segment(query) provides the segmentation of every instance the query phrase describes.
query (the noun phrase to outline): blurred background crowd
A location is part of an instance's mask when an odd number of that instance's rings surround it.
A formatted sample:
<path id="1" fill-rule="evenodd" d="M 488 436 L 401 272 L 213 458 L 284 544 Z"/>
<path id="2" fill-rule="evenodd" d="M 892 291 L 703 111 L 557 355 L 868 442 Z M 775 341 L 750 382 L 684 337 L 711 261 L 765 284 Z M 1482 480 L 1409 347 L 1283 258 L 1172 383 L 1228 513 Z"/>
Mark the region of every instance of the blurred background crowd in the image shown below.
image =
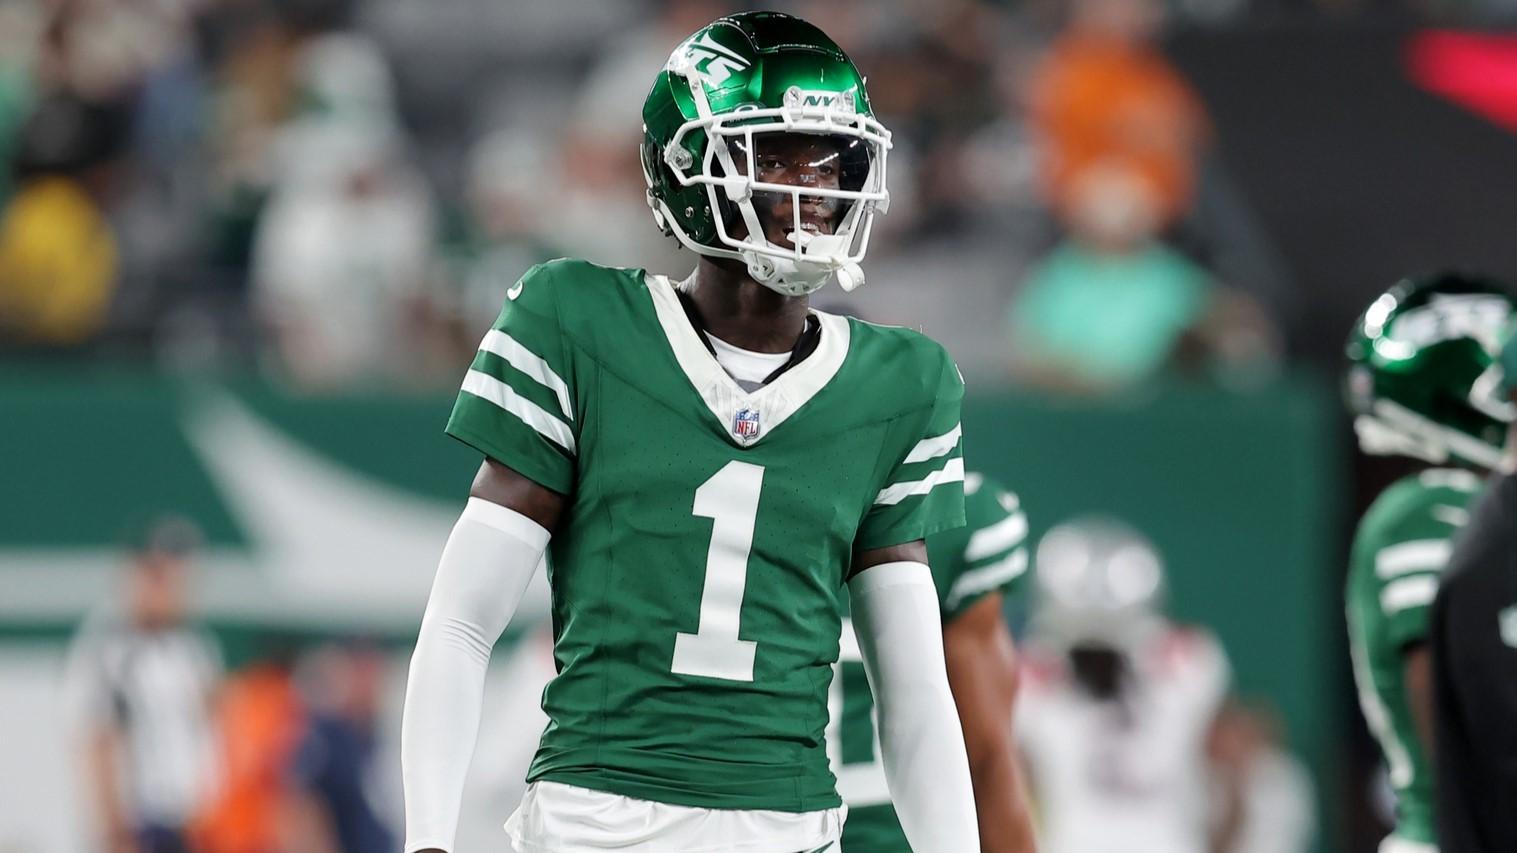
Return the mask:
<path id="1" fill-rule="evenodd" d="M 263 505 L 286 472 L 261 463 L 287 452 L 332 505 L 351 483 L 259 430 L 243 408 L 217 396 L 183 429 L 237 522 L 161 495 L 166 463 L 139 402 L 96 408 L 122 386 L 78 385 L 108 372 L 205 385 L 252 381 L 268 419 L 304 401 L 419 399 L 429 437 L 507 289 L 530 264 L 565 255 L 683 275 L 695 260 L 652 226 L 637 158 L 642 97 L 672 47 L 704 22 L 745 5 L 709 0 L 0 0 L 0 380 L 0 431 L 12 476 L 0 464 L 0 550 L 11 606 L 0 600 L 0 639 L 74 639 L 64 667 L 47 651 L 35 692 L 0 704 L 1 740 L 50 715 L 55 687 L 91 746 L 76 804 L 52 805 L 42 821 L 14 805 L 32 782 L 19 763 L 0 771 L 0 851 L 85 849 L 112 820 L 110 787 L 155 790 L 167 823 L 195 820 L 201 850 L 389 851 L 398 822 L 392 716 L 427 577 L 404 588 L 382 619 L 344 619 L 351 588 L 325 600 L 334 622 L 248 611 L 222 545 L 271 536 L 281 508 Z M 1218 447 L 1189 474 L 1161 455 L 1268 410 L 1280 414 L 1278 435 L 1311 434 L 1292 466 L 1258 458 L 1254 488 L 1197 497 L 1246 517 L 1273 500 L 1316 515 L 1304 535 L 1263 528 L 1251 542 L 1307 549 L 1321 562 L 1279 569 L 1317 594 L 1288 602 L 1317 633 L 1291 640 L 1326 676 L 1290 700 L 1271 690 L 1268 636 L 1242 651 L 1264 663 L 1237 667 L 1254 704 L 1228 706 L 1211 751 L 1221 766 L 1274 775 L 1253 792 L 1301 828 L 1229 850 L 1371 850 L 1383 824 L 1385 790 L 1352 703 L 1337 600 L 1349 523 L 1387 473 L 1353 460 L 1331 395 L 1345 334 L 1364 302 L 1400 275 L 1447 266 L 1517 272 L 1517 244 L 1507 238 L 1516 95 L 1476 69 L 1506 68 L 1517 50 L 1494 28 L 1517 14 L 1512 0 L 802 0 L 764 4 L 808 18 L 833 36 L 865 71 L 876 114 L 893 132 L 889 213 L 878 221 L 860 292 L 821 291 L 818 306 L 926 330 L 954 353 L 974 395 L 1013 395 L 981 418 L 1007 429 L 1007 456 L 990 461 L 1038 513 L 1036 474 L 1053 483 L 1042 530 L 1062 511 L 1114 509 L 1064 496 L 1092 488 L 1054 442 L 1016 462 L 1016 419 L 1096 411 L 1100 431 L 1063 437 L 1149 466 L 1149 494 L 1248 459 Z M 195 517 L 143 527 L 127 552 L 127 581 L 97 572 L 74 599 L 52 593 L 69 564 L 26 555 L 78 538 L 79 516 L 114 531 L 149 504 Z M 1209 545 L 1173 585 L 1185 617 L 1222 625 L 1230 554 Z M 142 464 L 107 471 L 44 440 L 57 415 L 111 434 Z M 402 439 L 369 439 L 331 452 L 349 466 L 378 465 L 354 489 L 402 479 L 389 459 Z M 212 633 L 201 632 L 185 585 L 200 544 L 207 527 Z M 419 475 L 417 491 L 439 498 L 411 515 L 448 518 L 467 481 Z M 141 768 L 115 767 L 108 754 L 131 736 L 182 757 Z M 418 497 L 386 497 L 343 531 L 370 531 L 420 505 Z M 43 777 L 70 760 L 45 739 L 11 748 Z M 392 571 L 428 576 L 446 528 L 422 524 L 421 559 Z M 1164 547 L 1183 538 L 1193 521 L 1169 516 L 1147 530 Z M 155 676 L 123 683 L 121 657 L 139 645 Z M 313 442 L 357 416 L 320 409 Z M 88 599 L 115 598 L 117 614 L 78 620 Z M 1317 791 L 1283 750 L 1292 734 Z M 219 754 L 215 786 L 192 755 Z M 533 725 L 529 698 L 509 704 L 523 727 Z M 490 802 L 518 781 L 501 771 Z"/>
<path id="2" fill-rule="evenodd" d="M 12 166 L 0 187 L 0 341 L 19 356 L 127 359 L 193 371 L 251 364 L 307 388 L 383 383 L 447 386 L 507 287 L 531 263 L 567 253 L 610 264 L 683 273 L 693 261 L 650 227 L 636 153 L 647 81 L 681 37 L 729 8 L 725 2 L 518 4 L 455 0 L 434 10 L 407 3 L 318 0 L 199 0 L 5 2 L 0 145 Z M 969 373 L 1093 391 L 1137 382 L 1177 362 L 1245 377 L 1269 370 L 1282 351 L 1271 302 L 1283 287 L 1246 219 L 1208 215 L 1207 204 L 1229 205 L 1232 191 L 1211 167 L 1213 130 L 1204 104 L 1157 42 L 1171 14 L 1214 24 L 1247 11 L 1234 0 L 1167 8 L 1157 0 L 1079 0 L 1066 4 L 830 0 L 790 5 L 846 45 L 869 76 L 875 109 L 895 135 L 891 212 L 870 255 L 871 286 L 856 309 L 893 321 L 955 332 L 955 352 Z"/>

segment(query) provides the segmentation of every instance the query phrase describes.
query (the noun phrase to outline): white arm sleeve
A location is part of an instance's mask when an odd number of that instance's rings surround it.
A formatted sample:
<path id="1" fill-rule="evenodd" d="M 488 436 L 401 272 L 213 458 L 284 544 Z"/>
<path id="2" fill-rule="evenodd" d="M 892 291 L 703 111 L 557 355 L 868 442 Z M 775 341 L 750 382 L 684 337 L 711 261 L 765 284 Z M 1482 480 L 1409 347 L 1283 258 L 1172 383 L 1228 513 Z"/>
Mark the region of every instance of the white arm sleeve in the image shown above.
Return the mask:
<path id="1" fill-rule="evenodd" d="M 853 620 L 868 679 L 877 704 L 879 738 L 888 789 L 910 846 L 919 853 L 975 853 L 980 850 L 973 788 L 961 726 L 947 677 L 938 599 L 929 567 L 919 562 L 893 562 L 870 567 L 849 580 Z"/>
<path id="2" fill-rule="evenodd" d="M 514 510 L 471 497 L 444 548 L 412 658 L 404 707 L 401 750 L 406 824 L 405 853 L 432 848 L 452 851 L 465 779 L 475 745 L 481 711 L 484 680 L 491 649 L 513 615 L 548 543 L 549 531 Z"/>

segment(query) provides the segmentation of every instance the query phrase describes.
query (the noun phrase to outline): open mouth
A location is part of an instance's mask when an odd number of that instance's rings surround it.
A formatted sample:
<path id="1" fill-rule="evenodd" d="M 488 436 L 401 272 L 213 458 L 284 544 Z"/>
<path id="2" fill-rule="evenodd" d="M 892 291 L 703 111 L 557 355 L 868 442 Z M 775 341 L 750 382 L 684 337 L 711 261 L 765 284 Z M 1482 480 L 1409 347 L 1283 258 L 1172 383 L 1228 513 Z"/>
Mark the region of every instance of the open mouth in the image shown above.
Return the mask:
<path id="1" fill-rule="evenodd" d="M 798 242 L 803 247 L 814 237 L 819 237 L 833 234 L 830 222 L 803 219 L 800 223 L 798 231 L 794 230 L 794 223 L 784 223 L 779 230 L 782 234 L 771 234 L 770 241 L 785 248 L 794 248 Z"/>
<path id="2" fill-rule="evenodd" d="M 803 197 L 797 212 L 794 199 L 782 193 L 755 193 L 755 205 L 769 243 L 787 249 L 794 248 L 796 242 L 806 243 L 811 237 L 829 236 L 834 234 L 839 219 L 828 198 L 817 202 L 808 197 Z M 792 240 L 792 235 L 797 235 L 798 240 Z"/>

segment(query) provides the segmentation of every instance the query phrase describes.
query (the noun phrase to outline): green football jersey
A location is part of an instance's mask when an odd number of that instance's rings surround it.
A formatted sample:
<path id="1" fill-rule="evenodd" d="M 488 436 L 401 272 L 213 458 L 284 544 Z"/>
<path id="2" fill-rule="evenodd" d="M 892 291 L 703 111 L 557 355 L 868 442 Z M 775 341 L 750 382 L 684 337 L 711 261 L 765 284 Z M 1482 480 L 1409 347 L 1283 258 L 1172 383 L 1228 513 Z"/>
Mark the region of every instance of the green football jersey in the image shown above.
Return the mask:
<path id="1" fill-rule="evenodd" d="M 548 552 L 556 675 L 543 694 L 549 721 L 527 776 L 649 800 L 696 807 L 804 811 L 835 807 L 840 802 L 826 752 L 827 697 L 840 637 L 839 595 L 856 551 L 910 542 L 964 523 L 959 416 L 963 384 L 945 350 L 920 334 L 813 311 L 821 334 L 813 353 L 758 390 L 746 393 L 718 365 L 666 277 L 560 259 L 531 269 L 516 285 L 467 373 L 447 433 L 568 499 Z"/>
<path id="2" fill-rule="evenodd" d="M 1353 544 L 1346 593 L 1346 611 L 1353 668 L 1362 711 L 1369 727 L 1379 743 L 1397 799 L 1397 836 L 1413 841 L 1435 843 L 1433 781 L 1429 759 L 1421 746 L 1404 682 L 1403 651 L 1426 636 L 1429 608 L 1437 591 L 1439 576 L 1451 552 L 1451 538 L 1467 518 L 1467 508 L 1481 487 L 1481 480 L 1468 470 L 1431 469 L 1398 481 L 1379 496 L 1361 521 Z"/>
<path id="3" fill-rule="evenodd" d="M 1030 559 L 1026 541 L 1028 526 L 1016 496 L 982 475 L 970 472 L 964 482 L 967 526 L 939 532 L 927 538 L 929 560 L 936 584 L 945 625 L 990 593 L 1010 590 L 1026 573 Z M 888 795 L 875 726 L 875 707 L 851 627 L 845 626 L 842 654 L 834 677 L 832 702 L 833 720 L 829 735 L 829 746 L 841 793 L 850 808 L 842 841 L 842 849 L 872 853 L 911 851 Z"/>

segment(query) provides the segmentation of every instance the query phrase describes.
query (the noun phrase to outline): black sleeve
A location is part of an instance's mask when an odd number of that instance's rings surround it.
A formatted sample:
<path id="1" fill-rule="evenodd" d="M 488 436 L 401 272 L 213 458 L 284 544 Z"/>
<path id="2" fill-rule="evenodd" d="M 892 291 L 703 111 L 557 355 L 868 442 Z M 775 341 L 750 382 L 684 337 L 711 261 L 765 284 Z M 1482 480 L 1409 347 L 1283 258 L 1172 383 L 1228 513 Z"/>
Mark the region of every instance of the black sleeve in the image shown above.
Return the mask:
<path id="1" fill-rule="evenodd" d="M 1510 515 L 1517 501 L 1507 500 L 1517 488 L 1517 479 L 1508 476 L 1495 483 L 1482 500 L 1456 546 L 1433 609 L 1431 631 L 1435 686 L 1437 807 L 1441 853 L 1489 853 L 1517 851 L 1517 516 Z"/>

